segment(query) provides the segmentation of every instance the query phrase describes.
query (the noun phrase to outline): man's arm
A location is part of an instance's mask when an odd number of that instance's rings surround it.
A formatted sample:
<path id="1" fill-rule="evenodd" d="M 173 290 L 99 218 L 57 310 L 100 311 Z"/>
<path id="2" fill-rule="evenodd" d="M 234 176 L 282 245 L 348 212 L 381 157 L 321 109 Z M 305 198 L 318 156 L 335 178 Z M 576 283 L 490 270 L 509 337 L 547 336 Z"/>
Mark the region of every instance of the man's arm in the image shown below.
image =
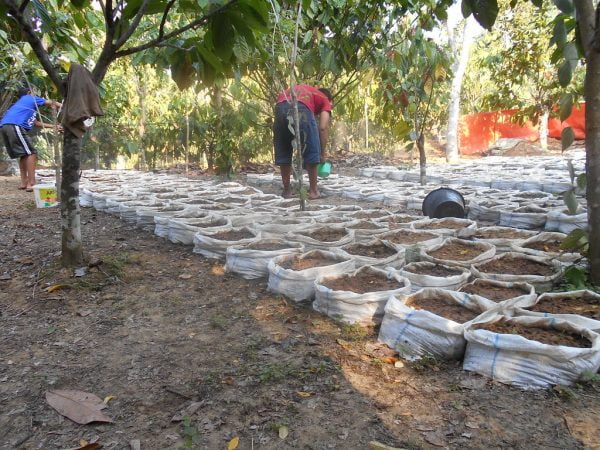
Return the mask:
<path id="1" fill-rule="evenodd" d="M 46 100 L 46 103 L 45 101 L 44 106 L 48 106 L 59 109 L 58 108 L 62 107 L 62 104 L 59 102 L 52 100 Z"/>
<path id="2" fill-rule="evenodd" d="M 328 137 L 329 133 L 328 131 L 330 119 L 330 112 L 326 111 L 322 111 L 319 116 L 319 133 L 321 149 L 321 162 L 324 162 L 327 156 L 326 152 L 326 148 L 328 141 Z"/>

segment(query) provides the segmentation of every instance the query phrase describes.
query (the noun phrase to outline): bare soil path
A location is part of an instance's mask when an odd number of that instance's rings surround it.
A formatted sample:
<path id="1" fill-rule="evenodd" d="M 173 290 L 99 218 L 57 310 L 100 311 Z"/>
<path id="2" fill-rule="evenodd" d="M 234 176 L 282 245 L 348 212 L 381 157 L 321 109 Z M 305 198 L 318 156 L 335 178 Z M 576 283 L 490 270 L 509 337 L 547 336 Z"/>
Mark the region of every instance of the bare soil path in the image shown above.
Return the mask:
<path id="1" fill-rule="evenodd" d="M 84 277 L 59 267 L 60 229 L 58 209 L 35 209 L 32 194 L 16 190 L 16 178 L 0 178 L 0 321 L 0 448 L 59 449 L 79 447 L 81 439 L 100 442 L 104 449 L 127 449 L 131 440 L 140 440 L 142 449 L 176 449 L 188 444 L 193 448 L 225 449 L 232 438 L 239 437 L 239 449 L 365 449 L 372 440 L 404 448 L 582 448 L 582 436 L 596 432 L 600 410 L 600 392 L 590 385 L 546 392 L 523 392 L 462 371 L 459 364 L 442 364 L 432 361 L 394 366 L 395 358 L 376 344 L 376 332 L 339 324 L 305 306 L 297 305 L 266 292 L 266 280 L 248 281 L 224 273 L 219 264 L 193 254 L 189 247 L 177 246 L 93 209 L 82 210 L 83 235 L 89 266 Z M 61 416 L 46 403 L 45 392 L 52 389 L 76 389 L 94 393 L 101 398 L 112 396 L 105 411 L 115 423 L 79 425 Z M 187 413 L 189 426 L 171 419 L 193 402 L 198 402 Z M 282 440 L 277 430 L 286 425 L 290 433 Z"/>

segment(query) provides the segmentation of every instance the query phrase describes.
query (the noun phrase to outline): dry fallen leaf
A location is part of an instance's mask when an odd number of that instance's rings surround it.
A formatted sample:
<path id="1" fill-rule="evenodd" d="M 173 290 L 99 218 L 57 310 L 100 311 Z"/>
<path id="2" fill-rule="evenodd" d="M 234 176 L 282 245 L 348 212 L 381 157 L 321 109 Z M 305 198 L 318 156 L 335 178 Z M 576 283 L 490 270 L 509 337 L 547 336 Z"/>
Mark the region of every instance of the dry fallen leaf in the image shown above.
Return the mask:
<path id="1" fill-rule="evenodd" d="M 279 438 L 283 440 L 288 436 L 289 432 L 288 426 L 282 425 L 280 427 L 279 425 L 278 432 Z"/>
<path id="2" fill-rule="evenodd" d="M 200 407 L 204 405 L 204 402 L 191 402 L 188 406 L 181 410 L 176 414 L 172 417 L 171 422 L 179 422 L 183 421 L 184 417 L 188 416 L 191 417 Z"/>
<path id="3" fill-rule="evenodd" d="M 178 278 L 180 279 L 187 280 L 192 278 L 192 275 L 190 274 L 180 274 Z"/>
<path id="4" fill-rule="evenodd" d="M 369 450 L 400 450 L 400 449 L 386 445 L 377 441 L 372 441 L 370 442 L 369 443 Z"/>
<path id="5" fill-rule="evenodd" d="M 315 394 L 310 392 L 296 391 L 297 392 L 295 393 L 301 397 L 306 398 L 310 397 Z"/>
<path id="6" fill-rule="evenodd" d="M 70 287 L 69 286 L 64 284 L 58 284 L 50 286 L 46 289 L 47 294 L 48 293 L 51 293 L 58 290 L 66 288 Z"/>
<path id="7" fill-rule="evenodd" d="M 381 358 L 380 359 L 383 363 L 390 364 L 395 364 L 398 360 L 398 358 L 390 356 Z"/>
<path id="8" fill-rule="evenodd" d="M 111 423 L 112 419 L 99 411 L 107 406 L 100 398 L 93 394 L 74 390 L 52 390 L 46 392 L 46 399 L 49 405 L 62 415 L 79 424 L 87 424 L 93 422 L 107 422 Z"/>
<path id="9" fill-rule="evenodd" d="M 108 402 L 114 399 L 116 397 L 112 395 L 109 395 L 104 398 L 103 403 L 108 404 Z"/>
<path id="10" fill-rule="evenodd" d="M 227 450 L 234 450 L 238 447 L 239 443 L 239 438 L 240 437 L 236 436 L 229 441 L 228 445 Z"/>

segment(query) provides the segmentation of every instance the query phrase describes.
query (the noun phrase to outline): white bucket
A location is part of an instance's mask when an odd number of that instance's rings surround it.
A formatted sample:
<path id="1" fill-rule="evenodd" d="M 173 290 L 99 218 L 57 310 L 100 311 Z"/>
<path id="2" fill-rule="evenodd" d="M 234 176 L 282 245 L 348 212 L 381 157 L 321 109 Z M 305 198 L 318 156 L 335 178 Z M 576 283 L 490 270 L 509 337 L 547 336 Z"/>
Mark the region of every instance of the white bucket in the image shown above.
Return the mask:
<path id="1" fill-rule="evenodd" d="M 40 184 L 33 186 L 34 194 L 35 199 L 37 208 L 45 208 L 57 206 L 59 204 L 58 200 L 57 191 L 55 185 L 51 184 Z"/>

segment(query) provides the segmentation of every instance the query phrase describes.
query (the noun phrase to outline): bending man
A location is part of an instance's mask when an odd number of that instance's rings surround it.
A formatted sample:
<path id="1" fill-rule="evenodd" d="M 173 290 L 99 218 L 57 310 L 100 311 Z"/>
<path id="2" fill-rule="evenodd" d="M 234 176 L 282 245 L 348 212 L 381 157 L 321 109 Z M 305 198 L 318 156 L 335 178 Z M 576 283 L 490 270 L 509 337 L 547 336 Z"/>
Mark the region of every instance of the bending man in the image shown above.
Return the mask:
<path id="1" fill-rule="evenodd" d="M 295 90 L 298 102 L 301 140 L 304 166 L 308 171 L 309 179 L 309 186 L 308 199 L 315 199 L 319 197 L 317 186 L 317 165 L 326 159 L 326 146 L 328 139 L 328 130 L 332 106 L 332 96 L 329 90 L 324 88 L 319 89 L 306 85 L 296 85 Z M 282 196 L 289 199 L 292 195 L 290 183 L 292 158 L 293 152 L 292 141 L 294 137 L 289 128 L 288 116 L 293 117 L 291 93 L 289 89 L 279 94 L 275 108 L 275 118 L 273 128 L 274 135 L 275 163 L 280 166 L 283 188 Z"/>

